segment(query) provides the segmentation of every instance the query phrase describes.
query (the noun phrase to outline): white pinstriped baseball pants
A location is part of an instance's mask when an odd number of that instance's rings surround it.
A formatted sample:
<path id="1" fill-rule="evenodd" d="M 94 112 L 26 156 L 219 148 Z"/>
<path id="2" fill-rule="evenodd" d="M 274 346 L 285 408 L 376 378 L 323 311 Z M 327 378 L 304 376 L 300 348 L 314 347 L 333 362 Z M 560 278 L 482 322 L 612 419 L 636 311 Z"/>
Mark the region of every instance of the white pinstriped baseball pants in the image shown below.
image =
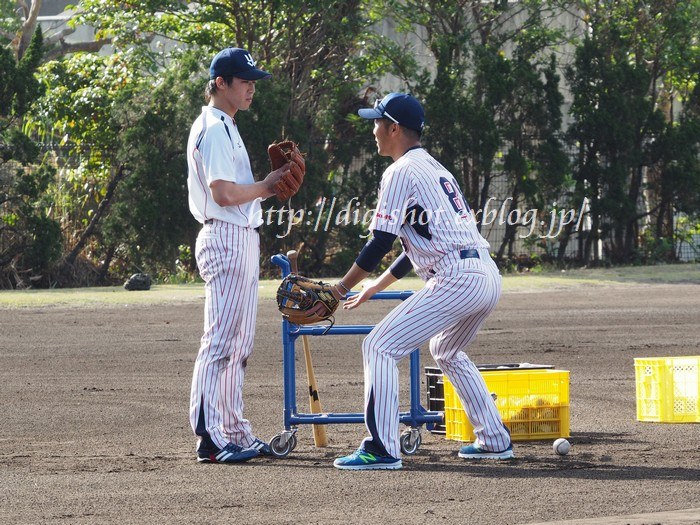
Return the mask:
<path id="1" fill-rule="evenodd" d="M 246 361 L 252 352 L 257 312 L 260 244 L 258 231 L 215 220 L 213 224 L 205 224 L 197 237 L 196 258 L 201 277 L 205 282 L 204 332 L 194 367 L 190 403 L 190 420 L 193 431 L 200 436 L 208 435 L 217 447 L 222 448 L 229 442 L 248 447 L 254 439 L 249 421 L 243 417 L 243 402 L 242 395 Z"/>
<path id="2" fill-rule="evenodd" d="M 425 287 L 400 304 L 371 331 L 363 342 L 365 385 L 365 419 L 371 437 L 365 440 L 364 445 L 367 450 L 380 454 L 384 451 L 395 458 L 400 458 L 399 429 L 399 388 L 397 363 L 428 340 L 431 355 L 453 385 L 474 428 L 477 443 L 487 450 L 501 451 L 509 445 L 510 437 L 479 371 L 463 351 L 475 338 L 479 329 L 498 302 L 501 291 L 501 277 L 487 250 L 479 250 L 481 258 L 466 259 L 444 269 L 426 282 Z"/>

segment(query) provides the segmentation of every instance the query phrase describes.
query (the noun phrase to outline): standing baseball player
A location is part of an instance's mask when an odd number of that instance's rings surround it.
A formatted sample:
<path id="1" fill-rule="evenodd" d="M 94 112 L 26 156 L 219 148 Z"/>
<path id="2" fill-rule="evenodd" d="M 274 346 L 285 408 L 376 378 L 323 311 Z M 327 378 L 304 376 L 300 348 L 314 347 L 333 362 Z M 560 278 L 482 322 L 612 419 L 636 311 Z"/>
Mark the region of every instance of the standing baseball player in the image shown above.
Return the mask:
<path id="1" fill-rule="evenodd" d="M 192 126 L 187 147 L 189 207 L 196 220 L 203 224 L 196 243 L 196 258 L 200 274 L 205 282 L 204 331 L 193 374 L 190 404 L 190 422 L 198 441 L 196 452 L 198 461 L 229 463 L 245 461 L 260 454 L 270 454 L 269 446 L 254 436 L 249 422 L 243 416 L 242 392 L 246 362 L 252 351 L 256 320 L 259 267 L 259 228 L 263 222 L 260 201 L 274 194 L 273 185 L 289 171 L 287 164 L 270 173 L 261 182 L 255 182 L 248 155 L 234 118 L 237 112 L 249 109 L 253 99 L 256 81 L 272 75 L 257 68 L 251 54 L 241 48 L 226 48 L 217 54 L 211 62 L 210 77 L 205 93 L 209 102 Z"/>
<path id="2" fill-rule="evenodd" d="M 474 428 L 477 441 L 460 449 L 459 457 L 505 459 L 513 457 L 510 436 L 478 370 L 463 351 L 475 338 L 479 329 L 498 302 L 501 291 L 501 277 L 489 253 L 489 244 L 478 232 L 473 215 L 453 175 L 421 147 L 420 139 L 424 124 L 424 109 L 415 98 L 407 94 L 391 93 L 370 109 L 359 109 L 360 117 L 374 120 L 374 133 L 379 155 L 391 157 L 394 161 L 383 174 L 374 218 L 370 226 L 373 236 L 360 253 L 352 267 L 332 291 L 340 299 L 370 273 L 390 250 L 396 238 L 400 237 L 404 251 L 385 273 L 364 286 L 363 290 L 345 303 L 344 308 L 354 309 L 413 269 L 426 282 L 424 287 L 398 306 L 378 324 L 363 341 L 365 385 L 365 420 L 369 435 L 354 453 L 334 460 L 334 467 L 353 470 L 401 468 L 399 435 L 398 362 L 428 340 L 432 356 L 454 386 Z"/>

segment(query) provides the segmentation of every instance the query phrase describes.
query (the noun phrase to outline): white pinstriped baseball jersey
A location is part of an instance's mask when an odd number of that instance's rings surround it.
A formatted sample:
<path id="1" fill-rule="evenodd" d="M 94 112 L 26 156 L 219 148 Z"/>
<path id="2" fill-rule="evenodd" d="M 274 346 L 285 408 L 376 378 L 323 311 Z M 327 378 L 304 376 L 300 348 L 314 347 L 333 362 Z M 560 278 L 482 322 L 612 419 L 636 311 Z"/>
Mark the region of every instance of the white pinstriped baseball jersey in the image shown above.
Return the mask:
<path id="1" fill-rule="evenodd" d="M 489 244 L 479 233 L 472 213 L 454 177 L 441 164 L 421 147 L 410 150 L 386 169 L 382 177 L 376 212 L 369 229 L 376 229 L 400 236 L 405 250 L 417 274 L 426 281 L 430 276 L 430 270 L 450 262 L 454 262 L 459 255 L 459 250 L 472 248 L 488 250 Z"/>
<path id="2" fill-rule="evenodd" d="M 194 217 L 201 223 L 208 219 L 215 219 L 246 227 L 259 227 L 263 222 L 260 199 L 236 206 L 220 207 L 211 197 L 209 186 L 214 180 L 223 180 L 243 184 L 251 184 L 255 182 L 252 172 L 249 157 L 237 126 L 229 115 L 212 106 L 204 106 L 201 113 L 192 126 L 187 147 L 189 168 L 188 173 L 189 207 Z"/>
<path id="3" fill-rule="evenodd" d="M 485 450 L 499 452 L 510 446 L 510 436 L 478 370 L 463 351 L 475 338 L 479 329 L 498 302 L 501 291 L 501 278 L 496 265 L 490 257 L 488 243 L 479 233 L 470 210 L 453 176 L 422 148 L 412 148 L 388 168 L 382 178 L 376 214 L 370 228 L 398 235 L 417 273 L 426 283 L 422 289 L 400 304 L 375 327 L 362 343 L 365 375 L 365 421 L 370 434 L 361 447 L 370 453 L 400 458 L 398 362 L 428 341 L 430 353 L 454 387 L 474 428 L 476 443 Z"/>

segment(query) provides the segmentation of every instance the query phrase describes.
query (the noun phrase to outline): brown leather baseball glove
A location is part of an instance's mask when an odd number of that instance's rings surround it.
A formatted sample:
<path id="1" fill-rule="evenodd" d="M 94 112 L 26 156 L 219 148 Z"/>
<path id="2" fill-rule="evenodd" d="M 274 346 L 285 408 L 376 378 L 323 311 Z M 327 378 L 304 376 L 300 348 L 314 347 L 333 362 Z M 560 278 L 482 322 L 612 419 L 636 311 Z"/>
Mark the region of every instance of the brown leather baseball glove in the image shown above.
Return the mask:
<path id="1" fill-rule="evenodd" d="M 290 140 L 286 140 L 281 142 L 274 142 L 268 146 L 268 156 L 273 171 L 289 163 L 290 172 L 286 174 L 274 184 L 273 189 L 279 201 L 283 202 L 287 200 L 297 193 L 303 182 L 305 171 L 305 161 L 296 143 Z"/>
<path id="2" fill-rule="evenodd" d="M 305 325 L 331 319 L 339 304 L 332 292 L 331 285 L 320 281 L 316 282 L 305 277 L 294 274 L 290 274 L 284 278 L 277 291 L 278 308 L 285 318 L 292 323 L 299 325 Z M 319 304 L 323 305 L 319 313 L 315 313 Z M 315 311 L 310 313 L 311 309 Z"/>

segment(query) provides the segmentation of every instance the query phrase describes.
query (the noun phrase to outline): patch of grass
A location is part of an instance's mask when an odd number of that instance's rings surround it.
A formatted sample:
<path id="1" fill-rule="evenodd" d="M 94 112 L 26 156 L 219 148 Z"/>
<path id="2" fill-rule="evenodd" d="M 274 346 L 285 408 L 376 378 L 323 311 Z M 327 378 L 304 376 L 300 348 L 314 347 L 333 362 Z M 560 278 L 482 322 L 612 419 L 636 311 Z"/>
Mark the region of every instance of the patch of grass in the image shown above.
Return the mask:
<path id="1" fill-rule="evenodd" d="M 203 303 L 205 286 L 201 283 L 156 285 L 148 291 L 127 291 L 120 287 L 101 287 L 70 289 L 0 291 L 0 308 L 74 307 L 125 306 L 169 304 L 193 302 Z M 700 264 L 687 264 L 584 269 L 506 275 L 503 279 L 504 292 L 526 292 L 574 289 L 584 286 L 622 286 L 634 284 L 689 284 L 700 285 Z M 407 277 L 391 285 L 390 290 L 418 290 L 424 285 L 418 277 Z M 261 280 L 259 290 L 260 298 L 273 299 L 280 280 Z M 323 279 L 330 282 L 336 282 L 337 277 Z"/>
<path id="2" fill-rule="evenodd" d="M 180 285 L 155 285 L 148 291 L 128 291 L 121 287 L 95 287 L 67 289 L 0 291 L 0 308 L 68 307 L 123 306 L 177 303 L 195 301 L 203 301 L 204 295 L 204 284 L 184 284 Z"/>
<path id="3" fill-rule="evenodd" d="M 555 288 L 597 285 L 604 286 L 631 284 L 700 284 L 700 264 L 693 263 L 689 264 L 664 264 L 652 266 L 630 266 L 607 268 L 586 268 L 569 270 L 545 271 L 535 274 L 526 274 L 509 275 L 504 278 L 504 290 L 521 290 L 526 291 L 530 289 Z"/>

